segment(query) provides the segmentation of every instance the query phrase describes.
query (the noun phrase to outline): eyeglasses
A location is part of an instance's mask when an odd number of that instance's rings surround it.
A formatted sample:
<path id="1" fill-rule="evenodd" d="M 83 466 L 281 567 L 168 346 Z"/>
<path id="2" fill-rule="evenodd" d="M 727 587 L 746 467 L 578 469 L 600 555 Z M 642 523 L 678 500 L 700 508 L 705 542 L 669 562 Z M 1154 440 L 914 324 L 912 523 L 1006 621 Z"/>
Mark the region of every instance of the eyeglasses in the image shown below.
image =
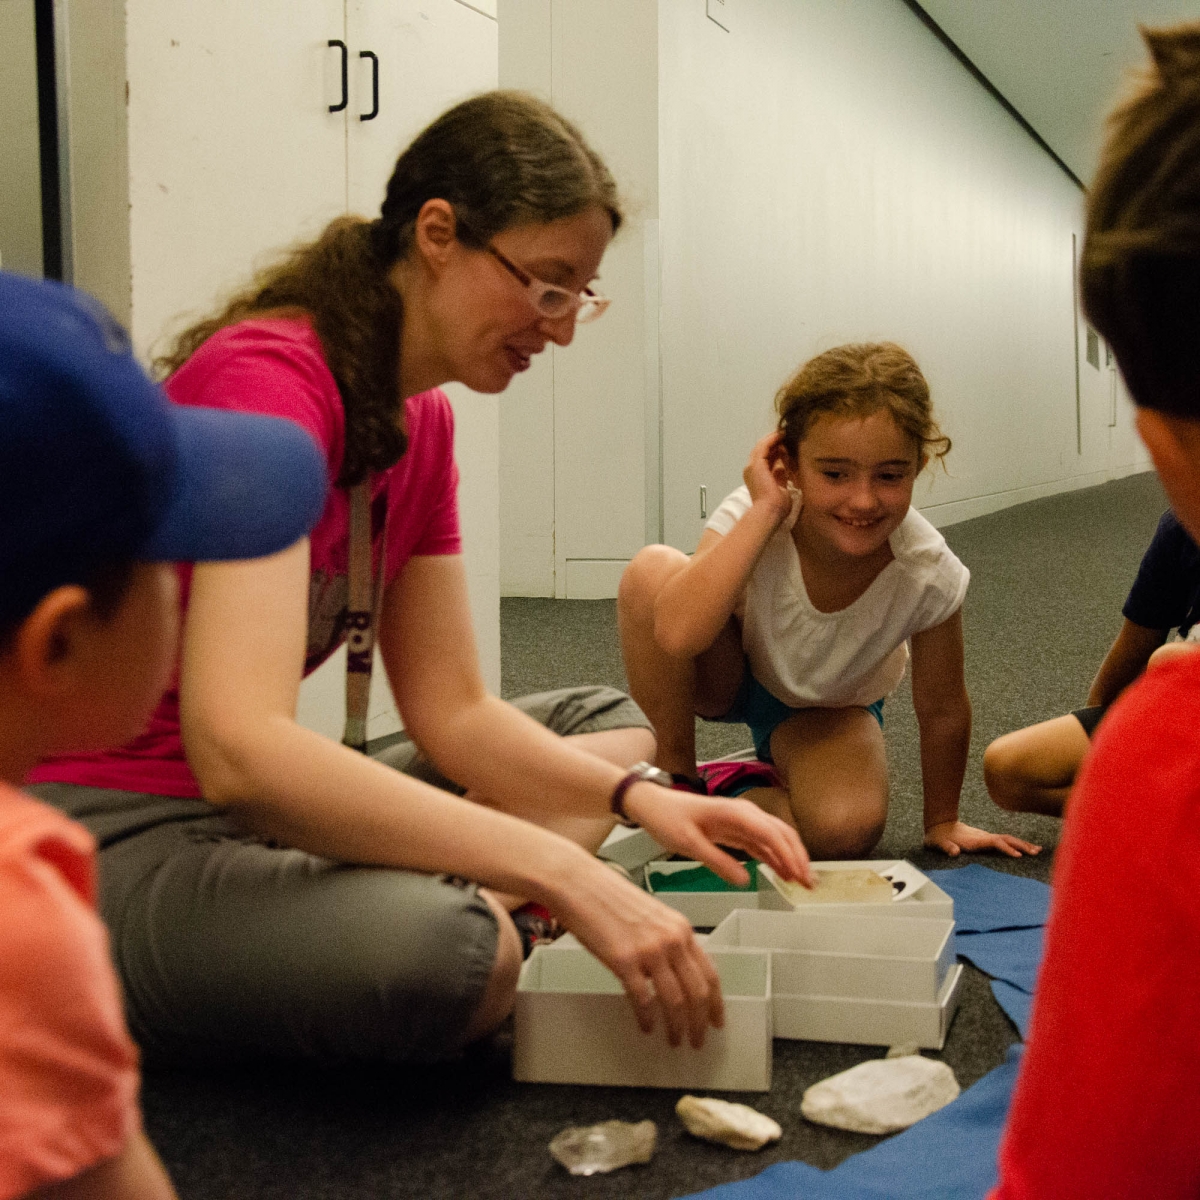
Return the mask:
<path id="1" fill-rule="evenodd" d="M 484 248 L 510 273 L 520 282 L 535 310 L 543 316 L 552 319 L 559 319 L 573 313 L 577 324 L 593 321 L 603 314 L 610 305 L 611 300 L 596 293 L 588 286 L 577 293 L 545 282 L 531 275 L 515 264 L 489 243 Z"/>

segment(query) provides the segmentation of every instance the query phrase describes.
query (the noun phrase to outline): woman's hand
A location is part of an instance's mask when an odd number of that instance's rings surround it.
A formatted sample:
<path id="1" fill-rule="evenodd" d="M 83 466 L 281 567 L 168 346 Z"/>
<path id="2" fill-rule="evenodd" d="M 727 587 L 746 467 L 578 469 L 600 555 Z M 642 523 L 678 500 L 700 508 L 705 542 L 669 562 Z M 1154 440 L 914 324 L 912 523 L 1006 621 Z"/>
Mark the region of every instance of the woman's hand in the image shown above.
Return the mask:
<path id="1" fill-rule="evenodd" d="M 795 829 L 746 800 L 704 796 L 664 788 L 644 781 L 630 788 L 626 796 L 626 812 L 660 843 L 669 849 L 704 863 L 729 883 L 743 886 L 750 878 L 744 866 L 719 847 L 725 845 L 744 850 L 773 868 L 784 880 L 794 880 L 811 887 L 813 882 L 807 853 Z"/>
<path id="2" fill-rule="evenodd" d="M 782 433 L 777 431 L 759 440 L 754 447 L 743 473 L 743 480 L 749 491 L 753 504 L 762 504 L 773 510 L 781 521 L 789 515 L 792 501 L 788 486 L 788 475 L 786 463 L 786 451 L 782 443 Z"/>
<path id="3" fill-rule="evenodd" d="M 571 863 L 570 879 L 557 897 L 548 897 L 544 902 L 567 929 L 619 978 L 633 1005 L 640 1028 L 648 1034 L 654 1027 L 656 1010 L 661 1010 L 671 1046 L 679 1046 L 685 1033 L 694 1048 L 702 1046 L 708 1025 L 718 1028 L 724 1025 L 724 1010 L 717 971 L 695 938 L 687 919 L 618 875 L 615 871 L 590 856 L 584 861 Z"/>
<path id="4" fill-rule="evenodd" d="M 956 820 L 936 824 L 925 831 L 924 846 L 938 848 L 953 858 L 963 851 L 972 852 L 995 850 L 1014 858 L 1026 854 L 1035 855 L 1040 852 L 1041 847 L 1010 835 L 989 833 Z"/>

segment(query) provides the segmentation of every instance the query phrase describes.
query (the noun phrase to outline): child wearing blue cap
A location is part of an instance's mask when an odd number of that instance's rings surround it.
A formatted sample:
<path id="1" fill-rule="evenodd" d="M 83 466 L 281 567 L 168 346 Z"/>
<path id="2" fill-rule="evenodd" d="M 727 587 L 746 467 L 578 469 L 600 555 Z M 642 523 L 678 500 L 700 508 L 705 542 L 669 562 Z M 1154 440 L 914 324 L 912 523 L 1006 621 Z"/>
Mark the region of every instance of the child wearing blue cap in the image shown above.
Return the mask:
<path id="1" fill-rule="evenodd" d="M 325 493 L 323 465 L 309 437 L 280 419 L 175 408 L 133 361 L 124 332 L 93 302 L 68 288 L 0 272 L 0 1200 L 54 1187 L 55 1197 L 166 1200 L 175 1192 L 143 1132 L 137 1103 L 138 1057 L 124 1024 L 120 990 L 109 959 L 107 935 L 94 911 L 95 841 L 81 826 L 16 789 L 43 755 L 120 744 L 140 730 L 166 685 L 177 646 L 180 612 L 173 560 L 241 558 L 275 552 L 304 536 L 321 511 Z"/>

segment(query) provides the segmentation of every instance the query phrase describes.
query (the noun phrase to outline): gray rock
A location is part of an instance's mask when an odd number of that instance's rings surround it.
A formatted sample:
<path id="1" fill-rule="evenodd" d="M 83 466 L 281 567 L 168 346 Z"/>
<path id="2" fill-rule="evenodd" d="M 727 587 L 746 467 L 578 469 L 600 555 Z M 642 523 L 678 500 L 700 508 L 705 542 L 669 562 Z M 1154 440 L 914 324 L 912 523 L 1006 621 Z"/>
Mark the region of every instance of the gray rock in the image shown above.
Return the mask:
<path id="1" fill-rule="evenodd" d="M 627 1165 L 650 1162 L 656 1148 L 657 1128 L 653 1121 L 647 1120 L 634 1124 L 615 1119 L 587 1127 L 569 1127 L 556 1135 L 549 1145 L 551 1155 L 572 1174 L 585 1176 L 612 1171 Z"/>
<path id="2" fill-rule="evenodd" d="M 948 1104 L 960 1094 L 960 1088 L 951 1069 L 944 1063 L 915 1055 L 871 1060 L 815 1084 L 804 1093 L 801 1106 L 802 1114 L 812 1122 L 857 1132 L 884 1134 L 904 1129 Z"/>
<path id="3" fill-rule="evenodd" d="M 778 1140 L 782 1135 L 782 1129 L 774 1120 L 745 1105 L 716 1099 L 685 1095 L 678 1101 L 675 1111 L 691 1135 L 742 1150 L 758 1150 L 768 1142 Z"/>

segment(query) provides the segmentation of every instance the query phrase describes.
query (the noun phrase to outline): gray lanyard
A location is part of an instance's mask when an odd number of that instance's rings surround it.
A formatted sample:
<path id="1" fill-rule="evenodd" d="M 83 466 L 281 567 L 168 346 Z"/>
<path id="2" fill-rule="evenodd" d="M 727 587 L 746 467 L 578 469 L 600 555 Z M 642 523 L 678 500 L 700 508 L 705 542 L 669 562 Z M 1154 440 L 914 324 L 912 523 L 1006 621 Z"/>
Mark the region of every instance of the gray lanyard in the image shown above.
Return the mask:
<path id="1" fill-rule="evenodd" d="M 348 601 L 345 623 L 347 654 L 346 693 L 346 719 L 342 743 L 365 753 L 374 646 L 386 552 L 386 520 L 381 543 L 380 570 L 377 578 L 374 574 L 371 529 L 371 501 L 372 479 L 368 478 L 350 490 L 349 566 Z"/>

